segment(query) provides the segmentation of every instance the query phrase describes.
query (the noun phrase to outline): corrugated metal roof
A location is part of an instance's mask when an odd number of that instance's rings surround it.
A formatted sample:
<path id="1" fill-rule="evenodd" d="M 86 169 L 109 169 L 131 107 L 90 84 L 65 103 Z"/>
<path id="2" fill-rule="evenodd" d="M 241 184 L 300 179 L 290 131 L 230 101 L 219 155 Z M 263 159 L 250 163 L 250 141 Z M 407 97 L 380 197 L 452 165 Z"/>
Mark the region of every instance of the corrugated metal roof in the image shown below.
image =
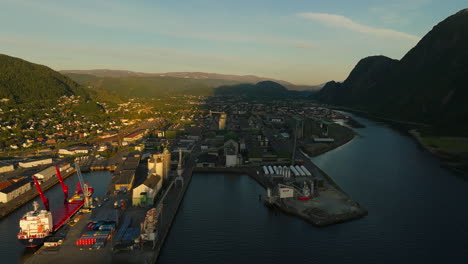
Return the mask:
<path id="1" fill-rule="evenodd" d="M 4 182 L 0 182 L 0 190 L 2 190 L 7 187 L 11 186 L 13 184 L 9 181 L 2 181 Z"/>
<path id="2" fill-rule="evenodd" d="M 54 176 L 56 174 L 55 167 L 51 166 L 52 167 L 48 167 L 48 168 L 41 171 L 33 175 L 36 176 L 43 176 L 44 178 L 48 178 Z"/>
<path id="3" fill-rule="evenodd" d="M 149 187 L 150 188 L 154 189 L 154 188 L 158 183 L 161 179 L 161 177 L 157 175 L 151 175 L 150 177 L 145 180 L 143 184 Z"/>
<path id="4" fill-rule="evenodd" d="M 134 180 L 135 174 L 135 170 L 124 170 L 120 172 L 120 174 L 117 179 L 115 183 L 116 184 L 130 184 Z"/>

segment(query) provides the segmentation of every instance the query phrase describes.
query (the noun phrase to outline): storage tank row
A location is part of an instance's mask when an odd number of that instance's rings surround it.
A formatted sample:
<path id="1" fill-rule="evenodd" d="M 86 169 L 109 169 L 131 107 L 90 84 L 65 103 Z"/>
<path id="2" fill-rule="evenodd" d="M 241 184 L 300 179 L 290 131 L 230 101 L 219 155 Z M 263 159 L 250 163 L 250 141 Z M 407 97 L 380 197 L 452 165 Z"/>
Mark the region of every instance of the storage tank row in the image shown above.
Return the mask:
<path id="1" fill-rule="evenodd" d="M 281 176 L 288 178 L 290 177 L 290 172 L 288 167 L 286 166 L 264 166 L 262 167 L 264 175 Z"/>
<path id="2" fill-rule="evenodd" d="M 301 165 L 296 165 L 294 166 L 292 165 L 288 167 L 286 166 L 264 166 L 262 167 L 264 175 L 269 175 L 282 176 L 286 178 L 290 178 L 291 174 L 295 176 L 296 177 L 300 177 L 300 176 L 304 177 L 306 176 L 311 178 L 312 174 L 305 166 Z"/>

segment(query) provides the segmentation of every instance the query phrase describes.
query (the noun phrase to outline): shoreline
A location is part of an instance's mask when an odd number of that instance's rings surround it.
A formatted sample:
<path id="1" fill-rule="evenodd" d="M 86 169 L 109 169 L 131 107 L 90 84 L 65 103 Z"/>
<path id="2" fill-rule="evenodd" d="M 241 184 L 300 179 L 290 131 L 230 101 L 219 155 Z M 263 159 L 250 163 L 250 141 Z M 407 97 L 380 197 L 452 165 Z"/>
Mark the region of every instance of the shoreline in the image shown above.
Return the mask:
<path id="1" fill-rule="evenodd" d="M 303 142 L 299 145 L 299 149 L 306 153 L 309 158 L 318 156 L 333 150 L 342 146 L 348 143 L 358 136 L 358 135 L 354 129 L 364 128 L 362 127 L 357 127 L 352 129 L 352 128 L 339 124 L 334 124 L 338 126 L 340 126 L 342 130 L 343 129 L 340 133 L 342 137 L 340 141 L 333 142 L 333 143 L 309 143 L 307 144 Z M 324 148 L 316 149 L 311 151 L 309 148 L 313 148 L 315 144 L 326 144 Z"/>
<path id="2" fill-rule="evenodd" d="M 430 125 L 422 123 L 413 122 L 409 121 L 399 120 L 392 119 L 378 116 L 365 111 L 350 108 L 335 106 L 330 106 L 330 109 L 334 109 L 342 111 L 347 111 L 362 117 L 372 120 L 382 122 L 389 125 L 393 128 L 405 134 L 410 137 L 425 151 L 426 151 L 435 157 L 441 162 L 441 166 L 463 176 L 468 179 L 468 167 L 459 167 L 464 163 L 459 161 L 459 157 L 453 154 L 442 152 L 436 149 L 432 148 L 424 143 L 421 139 L 418 130 L 417 132 L 418 127 L 429 127 Z"/>
<path id="3" fill-rule="evenodd" d="M 307 154 L 308 157 L 311 158 L 321 155 L 345 145 L 351 141 L 355 138 L 356 138 L 357 134 L 353 131 L 353 136 L 348 138 L 344 141 L 339 143 L 340 144 L 329 144 L 329 147 L 322 149 L 313 153 L 311 153 L 305 148 L 304 144 L 301 144 L 300 149 L 300 150 Z"/>
<path id="4" fill-rule="evenodd" d="M 435 149 L 424 143 L 421 139 L 420 133 L 416 129 L 412 129 L 408 131 L 407 131 L 410 137 L 425 151 L 429 153 L 439 159 L 442 165 L 442 167 L 444 167 L 456 173 L 461 174 L 465 177 L 467 177 L 468 179 L 468 168 L 463 169 L 458 166 L 457 165 L 463 164 L 461 163 L 456 160 L 457 158 L 452 155 L 445 153 L 439 151 Z"/>

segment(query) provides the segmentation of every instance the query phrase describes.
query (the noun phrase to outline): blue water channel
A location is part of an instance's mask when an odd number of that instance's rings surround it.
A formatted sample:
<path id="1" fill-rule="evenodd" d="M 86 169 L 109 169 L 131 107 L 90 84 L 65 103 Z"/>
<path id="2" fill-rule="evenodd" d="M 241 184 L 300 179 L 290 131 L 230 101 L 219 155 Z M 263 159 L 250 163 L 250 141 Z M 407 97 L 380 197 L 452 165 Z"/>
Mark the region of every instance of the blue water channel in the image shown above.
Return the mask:
<path id="1" fill-rule="evenodd" d="M 463 177 L 441 167 L 439 160 L 423 150 L 408 136 L 383 124 L 362 118 L 355 118 L 367 127 L 355 131 L 360 135 L 347 144 L 313 159 L 315 163 L 331 176 L 345 191 L 369 210 L 369 215 L 362 219 L 323 228 L 317 228 L 299 219 L 267 208 L 258 199 L 258 195 L 266 193 L 255 181 L 245 175 L 225 174 L 195 174 L 159 258 L 159 263 L 355 263 L 468 263 L 468 181 Z"/>
<path id="2" fill-rule="evenodd" d="M 18 242 L 16 237 L 19 229 L 19 219 L 28 211 L 33 209 L 32 202 L 37 201 L 43 209 L 42 203 L 39 197 L 37 197 L 0 221 L 0 263 L 20 263 L 26 258 L 33 254 L 34 250 L 25 248 L 22 244 Z M 103 172 L 99 172 L 83 173 L 83 177 L 85 181 L 95 188 L 94 197 L 101 197 L 104 195 L 111 178 L 111 173 L 105 171 Z M 59 183 L 44 193 L 50 202 L 50 207 L 52 211 L 63 204 L 63 193 L 60 184 Z M 74 174 L 67 178 L 65 182 L 69 187 L 70 193 L 76 189 L 76 184 L 78 181 L 78 177 Z"/>

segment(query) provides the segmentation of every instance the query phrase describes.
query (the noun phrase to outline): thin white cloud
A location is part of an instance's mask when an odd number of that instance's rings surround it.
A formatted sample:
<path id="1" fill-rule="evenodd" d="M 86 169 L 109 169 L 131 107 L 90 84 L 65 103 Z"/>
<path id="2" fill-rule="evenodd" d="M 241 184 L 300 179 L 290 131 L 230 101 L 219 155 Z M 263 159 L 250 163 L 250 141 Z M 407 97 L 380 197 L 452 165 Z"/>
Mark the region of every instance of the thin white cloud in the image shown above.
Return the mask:
<path id="1" fill-rule="evenodd" d="M 419 41 L 420 37 L 411 34 L 390 29 L 374 27 L 358 23 L 347 17 L 339 15 L 323 13 L 299 13 L 298 16 L 308 19 L 314 20 L 326 25 L 349 30 L 365 34 L 372 35 L 379 37 L 393 38 L 404 39 L 412 41 Z"/>
<path id="2" fill-rule="evenodd" d="M 205 41 L 224 42 L 228 43 L 257 44 L 265 46 L 284 47 L 302 49 L 306 47 L 315 47 L 320 44 L 311 41 L 291 38 L 268 34 L 254 34 L 247 32 L 239 32 L 227 31 L 222 28 L 217 30 L 207 28 L 203 28 L 195 24 L 185 22 L 177 15 L 168 15 L 166 10 L 158 8 L 147 9 L 134 5 L 129 5 L 113 3 L 104 0 L 100 0 L 93 6 L 93 10 L 88 10 L 78 5 L 73 7 L 44 1 L 24 0 L 20 1 L 12 0 L 0 0 L 11 5 L 18 6 L 23 8 L 38 9 L 48 13 L 53 16 L 65 18 L 76 22 L 85 25 L 107 29 L 131 31 L 146 34 L 156 34 L 175 38 L 192 39 Z"/>

